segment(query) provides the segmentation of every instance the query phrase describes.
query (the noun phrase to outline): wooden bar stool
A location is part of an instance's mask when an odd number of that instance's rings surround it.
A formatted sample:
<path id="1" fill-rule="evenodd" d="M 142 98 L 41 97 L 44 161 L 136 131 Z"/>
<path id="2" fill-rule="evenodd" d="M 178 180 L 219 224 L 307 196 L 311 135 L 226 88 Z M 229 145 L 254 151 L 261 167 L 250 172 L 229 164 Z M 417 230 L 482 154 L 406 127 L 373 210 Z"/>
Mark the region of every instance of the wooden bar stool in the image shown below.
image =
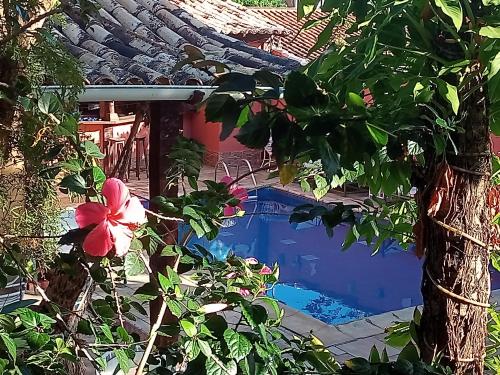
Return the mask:
<path id="1" fill-rule="evenodd" d="M 118 161 L 120 156 L 124 149 L 126 139 L 122 138 L 115 138 L 111 137 L 107 139 L 108 143 L 107 150 L 107 155 L 109 159 L 109 169 L 112 170 L 115 166 Z M 128 180 L 128 175 L 127 178 Z"/>
<path id="2" fill-rule="evenodd" d="M 135 171 L 137 179 L 140 180 L 141 162 L 143 156 L 145 163 L 145 167 L 146 177 L 149 178 L 148 167 L 148 157 L 146 147 L 146 136 L 138 136 L 134 138 L 135 148 Z M 131 166 L 132 162 L 132 154 L 129 162 L 128 175 L 130 175 Z"/>

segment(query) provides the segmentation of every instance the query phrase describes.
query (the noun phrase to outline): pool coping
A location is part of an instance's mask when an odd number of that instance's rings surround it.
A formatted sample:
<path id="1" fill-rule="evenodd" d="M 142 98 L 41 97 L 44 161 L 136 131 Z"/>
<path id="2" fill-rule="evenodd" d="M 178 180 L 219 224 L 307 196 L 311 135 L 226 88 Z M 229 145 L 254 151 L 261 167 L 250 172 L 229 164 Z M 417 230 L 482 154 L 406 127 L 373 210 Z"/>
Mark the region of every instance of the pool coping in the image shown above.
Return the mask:
<path id="1" fill-rule="evenodd" d="M 283 303 L 279 302 L 280 307 L 284 310 L 284 314 L 280 331 L 288 338 L 295 336 L 305 338 L 312 334 L 321 340 L 326 348 L 341 362 L 351 357 L 364 357 L 368 356 L 372 347 L 376 346 L 379 351 L 386 349 L 390 360 L 394 360 L 402 349 L 390 347 L 385 344 L 386 329 L 395 323 L 408 321 L 412 319 L 416 308 L 422 309 L 422 305 L 415 306 L 387 312 L 360 319 L 347 323 L 335 325 L 330 325 Z M 490 304 L 500 304 L 500 289 L 490 291 Z"/>

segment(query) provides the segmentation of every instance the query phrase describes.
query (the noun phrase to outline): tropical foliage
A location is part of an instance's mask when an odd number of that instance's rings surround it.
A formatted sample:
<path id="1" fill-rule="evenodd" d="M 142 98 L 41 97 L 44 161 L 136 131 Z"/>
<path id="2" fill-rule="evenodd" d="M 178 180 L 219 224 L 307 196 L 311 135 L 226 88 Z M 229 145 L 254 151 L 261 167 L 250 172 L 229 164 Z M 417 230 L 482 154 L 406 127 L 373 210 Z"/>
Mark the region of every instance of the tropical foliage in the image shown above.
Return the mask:
<path id="1" fill-rule="evenodd" d="M 181 138 L 172 151 L 167 183 L 183 187 L 180 197 L 159 197 L 140 203 L 120 180 L 107 179 L 99 165 L 103 156 L 96 144 L 79 139 L 74 99 L 83 82 L 78 65 L 37 21 L 59 13 L 67 3 L 51 8 L 54 4 L 6 0 L 2 6 L 0 69 L 0 144 L 3 150 L 2 169 L 18 157 L 27 175 L 45 183 L 42 193 L 27 184 L 25 211 L 40 211 L 37 198 L 58 187 L 63 193 L 86 200 L 77 210 L 78 228 L 63 234 L 42 222 L 35 234 L 13 229 L 0 233 L 0 282 L 4 285 L 11 276 L 21 276 L 35 285 L 43 300 L 39 307 L 29 300 L 4 307 L 0 313 L 0 371 L 9 374 L 67 373 L 74 364 L 105 370 L 111 357 L 118 363 L 113 371 L 159 374 L 274 374 L 295 373 L 362 374 L 455 374 L 482 373 L 487 322 L 486 310 L 490 225 L 497 207 L 486 207 L 486 195 L 490 193 L 491 159 L 488 150 L 488 126 L 498 133 L 499 79 L 499 5 L 497 1 L 456 0 L 351 2 L 303 0 L 299 5 L 299 17 L 306 17 L 317 7 L 328 13 L 328 24 L 313 49 L 319 49 L 330 40 L 333 25 L 345 23 L 352 33 L 343 46 L 333 45 L 303 70 L 282 78 L 263 70 L 250 75 L 230 73 L 219 78 L 216 93 L 207 101 L 207 118 L 223 122 L 222 138 L 240 126 L 239 141 L 250 147 L 263 148 L 271 138 L 282 184 L 297 181 L 319 199 L 332 188 L 351 181 L 370 188 L 372 198 L 357 208 L 340 204 L 333 207 L 298 206 L 290 220 L 305 221 L 320 216 L 330 236 L 340 222 L 352 225 L 344 246 L 363 238 L 377 249 L 380 241 L 390 236 L 409 246 L 416 239 L 417 255 L 427 255 L 423 313 L 416 312 L 412 322 L 398 324 L 390 330 L 386 343 L 403 348 L 398 360 L 390 362 L 385 351 L 372 350 L 368 359 L 351 359 L 341 366 L 315 336 L 306 339 L 286 336 L 278 329 L 284 312 L 267 293 L 279 279 L 279 265 L 265 265 L 252 258 L 243 259 L 231 254 L 225 260 L 216 259 L 203 247 L 189 245 L 192 236 L 214 239 L 225 221 L 241 215 L 246 192 L 233 180 L 198 182 L 203 150 L 199 144 Z M 82 300 L 85 309 L 77 311 L 58 300 L 61 295 L 45 293 L 40 284 L 31 241 L 53 241 L 53 254 L 43 261 L 69 286 L 83 275 L 85 283 L 76 287 L 77 298 L 92 290 L 90 279 L 101 296 Z M 497 370 L 498 315 L 491 311 L 487 366 Z M 122 294 L 116 284 L 147 272 L 150 282 L 138 287 L 133 295 Z M 151 318 L 151 327 L 145 338 L 133 332 L 129 323 L 141 315 Z M 60 92 L 44 92 L 40 85 L 48 80 L 61 85 Z M 59 244 L 71 246 L 68 254 L 55 253 Z M 83 13 L 93 10 L 92 2 L 81 2 Z M 253 102 L 262 104 L 263 111 L 254 112 Z M 465 276 L 479 274 L 477 285 Z M 465 317 L 459 320 L 453 311 L 459 311 Z M 483 230 L 470 226 L 477 221 Z M 416 198 L 409 192 L 416 186 Z"/>
<path id="2" fill-rule="evenodd" d="M 252 75 L 230 73 L 219 79 L 217 92 L 207 101 L 208 120 L 223 122 L 222 138 L 228 137 L 235 127 L 240 127 L 239 141 L 250 147 L 263 148 L 271 136 L 281 181 L 284 185 L 298 179 L 305 191 L 312 191 L 318 198 L 343 182 L 352 181 L 368 188 L 373 198 L 363 203 L 359 215 L 353 215 L 352 208 L 340 204 L 331 209 L 310 206 L 298 208 L 291 220 L 302 221 L 320 216 L 330 234 L 339 223 L 347 222 L 352 225 L 344 246 L 362 238 L 373 243 L 376 251 L 385 237 L 396 237 L 403 243 L 416 242 L 416 255 L 426 257 L 423 282 L 424 308 L 417 343 L 426 362 L 440 352 L 456 373 L 481 373 L 487 318 L 486 309 L 489 293 L 489 250 L 495 250 L 489 234 L 495 229 L 491 223 L 498 210 L 496 203 L 497 192 L 489 178 L 492 174 L 489 131 L 498 134 L 499 110 L 499 4 L 495 1 L 458 0 L 352 2 L 303 0 L 299 2 L 298 16 L 307 18 L 317 7 L 328 13 L 328 23 L 311 52 L 328 44 L 334 26 L 343 25 L 349 28 L 345 44 L 333 45 L 300 72 L 292 72 L 286 78 L 282 97 L 280 78 L 268 72 L 258 72 Z M 465 295 L 472 290 L 481 291 L 471 303 L 470 315 L 460 324 L 446 306 L 472 300 Z M 466 277 L 478 271 L 478 263 L 483 273 L 476 283 Z M 265 107 L 263 111 L 253 112 L 255 101 Z M 457 257 L 457 262 L 447 263 L 448 257 Z M 455 358 L 478 358 L 465 362 Z"/>

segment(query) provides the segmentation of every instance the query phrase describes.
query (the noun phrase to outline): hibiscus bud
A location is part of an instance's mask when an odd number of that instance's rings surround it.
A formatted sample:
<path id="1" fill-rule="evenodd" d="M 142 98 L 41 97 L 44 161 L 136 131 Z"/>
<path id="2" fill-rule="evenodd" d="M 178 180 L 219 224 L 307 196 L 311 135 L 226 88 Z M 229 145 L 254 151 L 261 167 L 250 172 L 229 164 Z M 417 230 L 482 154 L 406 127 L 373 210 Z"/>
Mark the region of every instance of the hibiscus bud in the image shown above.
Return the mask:
<path id="1" fill-rule="evenodd" d="M 229 273 L 224 277 L 227 279 L 233 279 L 237 277 L 237 273 L 235 272 L 231 272 Z"/>
<path id="2" fill-rule="evenodd" d="M 249 289 L 245 288 L 240 288 L 239 293 L 242 297 L 246 297 L 250 295 L 251 294 Z"/>

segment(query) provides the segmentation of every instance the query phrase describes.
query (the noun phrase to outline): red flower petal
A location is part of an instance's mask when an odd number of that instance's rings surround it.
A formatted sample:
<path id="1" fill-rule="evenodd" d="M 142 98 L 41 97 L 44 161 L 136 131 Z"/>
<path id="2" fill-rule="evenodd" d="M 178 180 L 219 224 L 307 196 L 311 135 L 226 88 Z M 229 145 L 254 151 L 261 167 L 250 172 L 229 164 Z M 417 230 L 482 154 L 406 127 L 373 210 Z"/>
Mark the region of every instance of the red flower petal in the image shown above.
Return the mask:
<path id="1" fill-rule="evenodd" d="M 86 237 L 83 244 L 83 250 L 87 253 L 92 256 L 101 257 L 105 256 L 113 247 L 113 241 L 109 226 L 109 222 L 106 220 L 104 220 L 95 227 Z"/>
<path id="2" fill-rule="evenodd" d="M 79 228 L 84 228 L 90 225 L 98 224 L 105 220 L 107 215 L 109 211 L 107 207 L 102 204 L 94 202 L 88 202 L 78 206 L 75 212 L 75 218 Z"/>
<path id="3" fill-rule="evenodd" d="M 130 200 L 130 194 L 128 189 L 124 183 L 120 180 L 115 178 L 110 178 L 105 181 L 103 185 L 102 192 L 103 196 L 106 198 L 107 206 L 113 215 L 121 213 L 125 208 L 126 203 Z"/>

